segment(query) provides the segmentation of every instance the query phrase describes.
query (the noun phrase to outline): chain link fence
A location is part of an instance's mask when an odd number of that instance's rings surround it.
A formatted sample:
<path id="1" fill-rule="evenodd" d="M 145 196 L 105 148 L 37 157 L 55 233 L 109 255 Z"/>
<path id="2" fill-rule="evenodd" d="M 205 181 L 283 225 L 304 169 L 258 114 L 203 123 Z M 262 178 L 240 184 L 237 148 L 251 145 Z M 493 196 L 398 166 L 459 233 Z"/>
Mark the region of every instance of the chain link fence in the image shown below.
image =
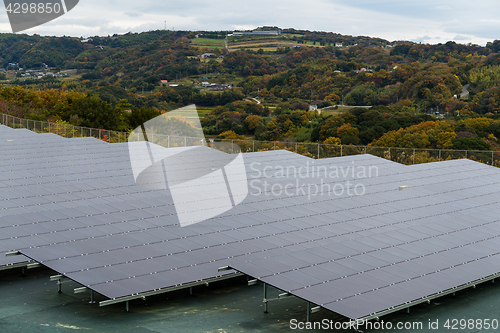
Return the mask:
<path id="1" fill-rule="evenodd" d="M 230 153 L 251 152 L 278 150 L 285 150 L 316 159 L 357 155 L 362 154 L 369 154 L 407 165 L 466 158 L 494 166 L 500 166 L 500 151 L 467 150 L 429 149 L 342 145 L 330 145 L 326 144 L 268 141 L 234 140 L 209 139 L 207 143 L 199 138 L 172 136 L 157 134 L 151 134 L 148 141 L 168 148 L 205 145 L 221 149 L 216 143 L 229 143 L 222 146 L 225 152 Z M 39 133 L 52 133 L 67 138 L 92 137 L 111 143 L 128 143 L 131 133 L 75 126 L 67 124 L 24 119 L 1 113 L 0 119 L 3 125 L 18 129 L 24 128 Z M 130 141 L 136 141 L 134 137 L 130 137 Z"/>

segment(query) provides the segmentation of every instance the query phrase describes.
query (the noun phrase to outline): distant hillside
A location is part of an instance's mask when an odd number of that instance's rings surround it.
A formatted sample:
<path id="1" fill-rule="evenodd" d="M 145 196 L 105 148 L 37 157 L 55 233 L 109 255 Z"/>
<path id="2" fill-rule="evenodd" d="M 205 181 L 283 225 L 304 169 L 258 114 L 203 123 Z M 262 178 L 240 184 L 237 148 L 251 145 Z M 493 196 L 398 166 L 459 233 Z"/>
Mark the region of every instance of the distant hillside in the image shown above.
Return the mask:
<path id="1" fill-rule="evenodd" d="M 123 99 L 136 108 L 149 107 L 161 110 L 168 110 L 192 103 L 205 107 L 223 106 L 243 99 L 274 107 L 283 104 L 308 109 L 310 104 L 332 109 L 324 111 L 334 113 L 338 104 L 353 106 L 383 106 L 436 115 L 440 117 L 471 114 L 496 114 L 500 109 L 500 41 L 489 42 L 486 47 L 458 44 L 454 42 L 434 45 L 420 44 L 404 41 L 393 42 L 377 38 L 348 36 L 327 32 L 261 27 L 261 31 L 280 31 L 280 35 L 260 36 L 245 35 L 226 37 L 233 31 L 155 31 L 88 38 L 48 37 L 8 34 L 0 34 L 0 66 L 4 69 L 0 76 L 4 84 L 35 90 L 62 89 L 81 93 L 96 94 L 104 101 L 115 106 Z M 215 121 L 215 135 L 219 127 Z"/>

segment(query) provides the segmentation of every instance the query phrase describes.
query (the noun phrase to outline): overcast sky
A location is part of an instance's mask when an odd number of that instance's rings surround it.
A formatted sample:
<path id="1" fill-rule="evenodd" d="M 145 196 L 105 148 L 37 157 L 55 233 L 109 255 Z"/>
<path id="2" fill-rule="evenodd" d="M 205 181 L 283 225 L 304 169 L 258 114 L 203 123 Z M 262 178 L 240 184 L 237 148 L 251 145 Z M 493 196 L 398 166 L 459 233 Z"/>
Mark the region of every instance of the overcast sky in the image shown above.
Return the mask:
<path id="1" fill-rule="evenodd" d="M 408 40 L 432 44 L 454 40 L 461 43 L 471 43 L 484 45 L 489 41 L 500 39 L 500 1 L 496 0 L 352 0 L 348 1 L 334 0 L 290 0 L 286 1 L 258 0 L 247 1 L 205 0 L 158 1 L 148 0 L 80 0 L 79 4 L 67 14 L 51 22 L 24 32 L 29 34 L 82 36 L 111 35 L 115 33 L 136 32 L 160 29 L 164 29 L 166 20 L 167 29 L 184 30 L 217 30 L 250 29 L 265 25 L 276 25 L 280 27 L 335 32 L 348 35 L 379 37 L 392 41 L 397 40 Z M 3 6 L 0 18 L 0 32 L 12 32 Z"/>

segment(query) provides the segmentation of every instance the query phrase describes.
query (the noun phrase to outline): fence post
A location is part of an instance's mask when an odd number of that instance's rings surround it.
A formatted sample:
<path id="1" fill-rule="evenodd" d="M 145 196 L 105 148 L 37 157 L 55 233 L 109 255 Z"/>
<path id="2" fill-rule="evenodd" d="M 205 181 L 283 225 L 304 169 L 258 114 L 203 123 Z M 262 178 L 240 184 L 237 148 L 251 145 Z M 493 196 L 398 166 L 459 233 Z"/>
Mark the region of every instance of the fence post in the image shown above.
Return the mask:
<path id="1" fill-rule="evenodd" d="M 234 140 L 232 140 L 231 144 L 232 142 L 231 150 L 231 154 L 233 154 L 234 150 Z"/>
<path id="2" fill-rule="evenodd" d="M 415 164 L 415 158 L 416 150 L 414 147 L 413 152 L 413 164 Z"/>
<path id="3" fill-rule="evenodd" d="M 274 146 L 273 150 L 276 150 L 276 141 L 274 141 Z"/>
<path id="4" fill-rule="evenodd" d="M 167 139 L 167 148 L 170 148 L 170 136 L 168 136 Z"/>
<path id="5" fill-rule="evenodd" d="M 389 160 L 393 160 L 391 158 L 391 148 L 389 148 Z"/>
<path id="6" fill-rule="evenodd" d="M 48 122 L 48 132 L 51 133 L 50 124 L 50 122 Z"/>
<path id="7" fill-rule="evenodd" d="M 365 146 L 364 149 L 364 154 L 367 154 L 367 146 Z"/>
<path id="8" fill-rule="evenodd" d="M 493 167 L 494 163 L 494 151 L 490 152 L 492 153 L 492 162 L 491 164 Z"/>
<path id="9" fill-rule="evenodd" d="M 108 143 L 111 143 L 111 131 L 108 130 Z"/>
<path id="10" fill-rule="evenodd" d="M 439 150 L 439 161 L 441 161 L 441 150 Z"/>
<path id="11" fill-rule="evenodd" d="M 185 135 L 185 141 L 184 139 L 185 143 L 185 147 L 187 147 L 187 138 Z"/>
<path id="12" fill-rule="evenodd" d="M 343 145 L 341 145 L 341 157 L 343 157 Z"/>
<path id="13" fill-rule="evenodd" d="M 466 160 L 468 157 L 468 150 L 466 150 Z"/>
<path id="14" fill-rule="evenodd" d="M 317 157 L 319 160 L 320 156 L 320 145 L 318 142 L 318 157 Z"/>
<path id="15" fill-rule="evenodd" d="M 253 145 L 252 152 L 255 152 L 255 140 L 252 141 Z"/>

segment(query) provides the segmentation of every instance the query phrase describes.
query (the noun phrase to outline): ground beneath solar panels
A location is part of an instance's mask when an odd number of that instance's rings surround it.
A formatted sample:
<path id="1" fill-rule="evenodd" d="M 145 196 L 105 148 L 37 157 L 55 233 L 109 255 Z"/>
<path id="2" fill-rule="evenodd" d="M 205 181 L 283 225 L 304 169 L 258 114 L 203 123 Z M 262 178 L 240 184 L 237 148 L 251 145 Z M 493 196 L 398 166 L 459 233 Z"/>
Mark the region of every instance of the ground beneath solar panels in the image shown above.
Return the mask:
<path id="1" fill-rule="evenodd" d="M 90 293 L 74 294 L 73 289 L 81 286 L 72 282 L 63 284 L 63 293 L 57 293 L 56 282 L 49 282 L 49 277 L 55 273 L 46 269 L 29 270 L 25 276 L 20 276 L 20 270 L 0 272 L 0 332 L 4 333 L 31 332 L 112 332 L 129 333 L 163 332 L 218 333 L 249 332 L 255 333 L 266 332 L 295 332 L 290 326 L 290 321 L 294 319 L 301 322 L 306 321 L 306 302 L 292 297 L 269 303 L 269 314 L 263 314 L 262 285 L 246 286 L 246 279 L 239 279 L 195 288 L 193 296 L 187 291 L 179 291 L 149 298 L 145 301 L 139 300 L 130 302 L 130 312 L 126 313 L 124 303 L 101 308 L 96 304 L 89 304 Z M 447 319 L 500 319 L 500 284 L 484 283 L 475 289 L 469 289 L 434 301 L 430 304 L 424 304 L 413 307 L 409 315 L 404 311 L 380 318 L 386 322 L 423 322 L 423 330 L 391 330 L 391 332 L 442 332 L 446 331 L 463 332 L 479 332 L 478 328 L 461 330 L 448 330 L 442 327 Z M 311 315 L 311 321 L 319 322 L 325 319 L 341 322 L 345 319 L 325 310 Z M 440 330 L 428 329 L 428 321 L 434 322 L 439 319 Z M 319 329 L 306 332 L 354 332 L 351 330 L 325 330 Z M 278 291 L 270 288 L 270 298 L 277 295 Z M 364 330 L 364 332 L 379 332 L 388 330 Z"/>

